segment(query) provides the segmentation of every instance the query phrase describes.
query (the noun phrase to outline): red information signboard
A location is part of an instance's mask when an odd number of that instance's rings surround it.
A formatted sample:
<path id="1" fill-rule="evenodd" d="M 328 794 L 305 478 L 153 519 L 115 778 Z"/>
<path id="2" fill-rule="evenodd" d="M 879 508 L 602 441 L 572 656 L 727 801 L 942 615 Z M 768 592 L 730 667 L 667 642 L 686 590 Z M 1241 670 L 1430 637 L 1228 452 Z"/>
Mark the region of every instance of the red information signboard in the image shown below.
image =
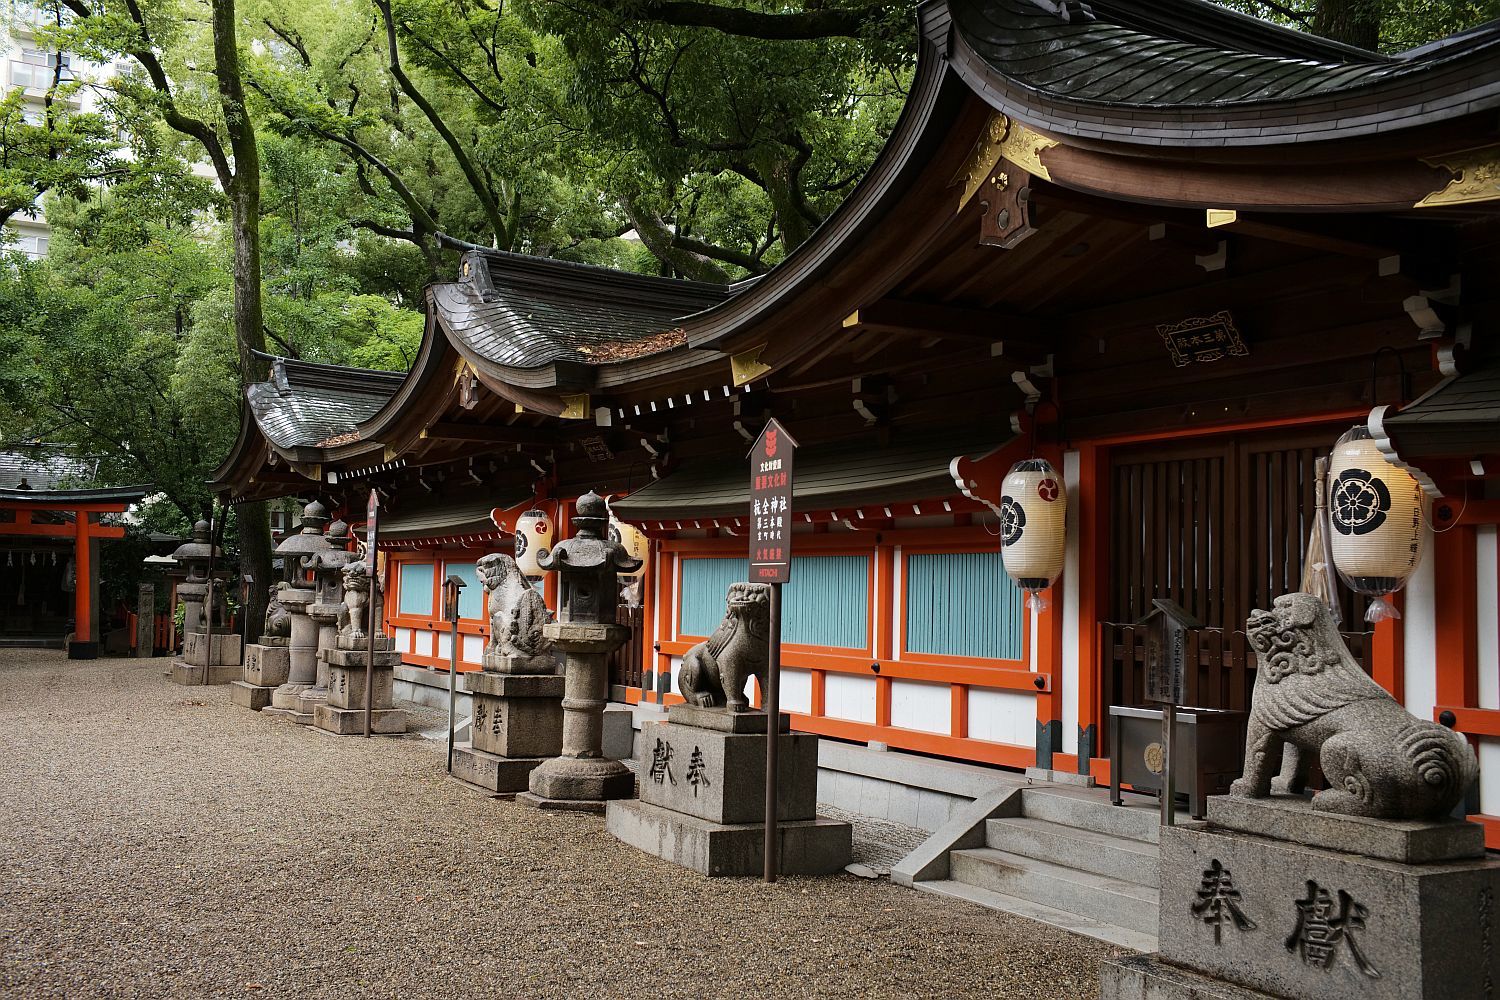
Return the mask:
<path id="1" fill-rule="evenodd" d="M 750 581 L 758 583 L 787 583 L 790 577 L 793 480 L 793 458 L 797 443 L 774 418 L 765 425 L 750 454 L 750 481 L 751 509 L 749 537 Z"/>

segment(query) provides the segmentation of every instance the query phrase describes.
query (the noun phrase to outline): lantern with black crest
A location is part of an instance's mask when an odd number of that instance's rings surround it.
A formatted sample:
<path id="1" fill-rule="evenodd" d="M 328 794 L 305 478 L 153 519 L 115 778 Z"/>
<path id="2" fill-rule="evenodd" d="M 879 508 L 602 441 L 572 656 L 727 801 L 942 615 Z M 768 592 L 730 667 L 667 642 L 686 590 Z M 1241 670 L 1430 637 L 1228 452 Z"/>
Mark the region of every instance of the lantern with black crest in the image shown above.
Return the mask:
<path id="1" fill-rule="evenodd" d="M 1027 607 L 1038 612 L 1048 606 L 1040 592 L 1049 588 L 1062 572 L 1065 551 L 1067 495 L 1062 477 L 1046 459 L 1034 457 L 1017 462 L 1003 479 L 1000 515 L 1001 525 L 1002 560 L 1006 571 L 1021 589 L 1028 593 Z"/>
<path id="2" fill-rule="evenodd" d="M 1328 503 L 1329 535 L 1332 560 L 1341 579 L 1350 589 L 1373 598 L 1365 617 L 1371 622 L 1400 616 L 1388 597 L 1403 587 L 1419 565 L 1424 549 L 1427 498 L 1421 485 L 1410 473 L 1386 459 L 1366 426 L 1357 425 L 1337 440 L 1329 464 Z"/>
<path id="3" fill-rule="evenodd" d="M 552 520 L 544 511 L 534 508 L 525 512 L 517 519 L 514 538 L 514 557 L 520 572 L 527 577 L 540 577 L 543 571 L 537 562 L 537 553 L 551 547 L 554 539 Z"/>

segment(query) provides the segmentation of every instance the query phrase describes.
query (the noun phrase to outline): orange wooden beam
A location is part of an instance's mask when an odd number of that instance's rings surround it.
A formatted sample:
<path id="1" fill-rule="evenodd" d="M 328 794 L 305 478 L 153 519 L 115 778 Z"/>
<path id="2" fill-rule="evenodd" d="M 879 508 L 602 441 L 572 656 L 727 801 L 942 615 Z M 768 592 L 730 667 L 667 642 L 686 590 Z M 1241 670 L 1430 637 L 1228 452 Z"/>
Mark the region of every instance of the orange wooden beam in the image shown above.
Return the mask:
<path id="1" fill-rule="evenodd" d="M 1436 657 L 1436 701 L 1446 705 L 1475 706 L 1478 694 L 1477 659 L 1478 624 L 1477 617 L 1477 571 L 1476 532 L 1472 526 L 1460 525 L 1434 535 L 1435 586 L 1442 599 L 1435 602 Z"/>

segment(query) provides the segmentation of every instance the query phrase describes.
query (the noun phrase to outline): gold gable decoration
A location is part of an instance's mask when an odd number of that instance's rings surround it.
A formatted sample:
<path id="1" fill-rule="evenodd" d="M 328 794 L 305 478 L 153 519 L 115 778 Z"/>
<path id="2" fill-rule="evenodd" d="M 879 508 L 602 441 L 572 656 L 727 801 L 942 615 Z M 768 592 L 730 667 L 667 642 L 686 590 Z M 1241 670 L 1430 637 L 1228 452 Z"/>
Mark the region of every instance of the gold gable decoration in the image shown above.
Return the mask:
<path id="1" fill-rule="evenodd" d="M 1002 158 L 1007 160 L 1034 176 L 1051 181 L 1050 173 L 1039 157 L 1043 150 L 1058 145 L 1057 141 L 1034 131 L 1022 123 L 999 113 L 992 113 L 965 163 L 949 184 L 965 183 L 958 205 L 958 210 L 962 210 L 985 183 Z"/>

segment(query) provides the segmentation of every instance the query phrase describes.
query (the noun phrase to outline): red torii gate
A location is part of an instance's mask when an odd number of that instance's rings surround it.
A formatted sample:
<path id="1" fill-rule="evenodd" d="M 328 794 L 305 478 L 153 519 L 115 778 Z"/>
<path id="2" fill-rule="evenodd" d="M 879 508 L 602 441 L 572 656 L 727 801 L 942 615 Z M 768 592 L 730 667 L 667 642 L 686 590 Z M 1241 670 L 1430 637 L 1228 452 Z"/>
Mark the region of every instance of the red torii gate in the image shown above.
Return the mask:
<path id="1" fill-rule="evenodd" d="M 69 658 L 86 659 L 98 657 L 99 634 L 96 620 L 98 577 L 93 557 L 93 541 L 123 538 L 124 527 L 100 523 L 103 514 L 121 514 L 132 504 L 139 502 L 148 491 L 142 487 L 116 487 L 118 488 L 42 490 L 0 488 L 0 537 L 72 539 L 74 547 L 75 582 L 74 591 L 74 640 L 69 646 Z M 35 515 L 41 513 L 61 514 L 60 522 L 39 521 Z"/>

